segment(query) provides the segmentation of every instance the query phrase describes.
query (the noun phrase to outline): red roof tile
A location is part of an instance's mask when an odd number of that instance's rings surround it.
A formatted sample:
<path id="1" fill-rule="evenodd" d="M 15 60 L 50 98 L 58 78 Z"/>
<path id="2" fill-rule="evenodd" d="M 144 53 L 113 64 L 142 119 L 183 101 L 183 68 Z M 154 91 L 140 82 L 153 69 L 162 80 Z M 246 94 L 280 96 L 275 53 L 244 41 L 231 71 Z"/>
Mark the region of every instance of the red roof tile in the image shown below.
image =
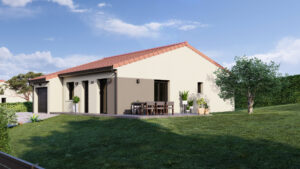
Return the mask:
<path id="1" fill-rule="evenodd" d="M 74 67 L 60 71 L 45 75 L 32 79 L 33 80 L 43 79 L 45 78 L 47 80 L 56 77 L 58 77 L 58 75 L 68 73 L 81 71 L 86 70 L 90 70 L 105 67 L 111 66 L 115 68 L 141 60 L 157 55 L 185 46 L 188 47 L 212 63 L 219 67 L 223 69 L 223 67 L 219 64 L 190 45 L 186 42 L 180 42 L 182 43 L 178 43 L 160 47 L 158 47 L 150 49 L 138 51 L 125 54 L 108 57 L 92 62 Z"/>
<path id="2" fill-rule="evenodd" d="M 0 82 L 5 82 L 5 80 L 0 80 Z"/>

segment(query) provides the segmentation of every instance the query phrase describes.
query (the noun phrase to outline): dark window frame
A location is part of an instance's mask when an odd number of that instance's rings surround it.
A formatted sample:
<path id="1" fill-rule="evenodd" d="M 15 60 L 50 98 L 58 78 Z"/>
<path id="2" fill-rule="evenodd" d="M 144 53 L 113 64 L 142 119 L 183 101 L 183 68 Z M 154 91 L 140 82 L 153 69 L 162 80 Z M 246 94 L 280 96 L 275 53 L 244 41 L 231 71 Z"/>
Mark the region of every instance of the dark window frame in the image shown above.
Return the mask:
<path id="1" fill-rule="evenodd" d="M 197 85 L 197 92 L 198 94 L 202 94 L 203 92 L 203 82 L 198 82 Z"/>
<path id="2" fill-rule="evenodd" d="M 68 82 L 67 85 L 69 93 L 69 100 L 73 100 L 74 94 L 74 90 L 75 86 L 74 82 Z"/>
<path id="3" fill-rule="evenodd" d="M 169 80 L 154 80 L 154 101 L 165 101 L 165 102 L 169 101 Z"/>

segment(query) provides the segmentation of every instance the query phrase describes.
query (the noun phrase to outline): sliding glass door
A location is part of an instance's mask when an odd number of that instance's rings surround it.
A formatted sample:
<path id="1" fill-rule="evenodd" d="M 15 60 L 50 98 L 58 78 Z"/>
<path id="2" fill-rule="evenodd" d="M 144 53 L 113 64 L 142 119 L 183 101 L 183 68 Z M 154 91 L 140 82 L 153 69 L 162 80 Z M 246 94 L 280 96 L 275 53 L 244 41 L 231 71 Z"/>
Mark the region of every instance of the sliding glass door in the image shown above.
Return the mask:
<path id="1" fill-rule="evenodd" d="M 168 101 L 168 84 L 169 82 L 165 80 L 155 80 L 154 83 L 154 101 Z"/>

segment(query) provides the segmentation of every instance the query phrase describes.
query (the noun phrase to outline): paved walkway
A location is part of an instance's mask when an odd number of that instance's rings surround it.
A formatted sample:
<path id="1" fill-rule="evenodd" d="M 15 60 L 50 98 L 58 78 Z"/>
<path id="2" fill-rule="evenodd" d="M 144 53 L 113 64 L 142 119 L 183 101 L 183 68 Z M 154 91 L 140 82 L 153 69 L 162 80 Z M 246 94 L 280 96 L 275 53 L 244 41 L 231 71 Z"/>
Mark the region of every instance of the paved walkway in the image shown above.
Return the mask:
<path id="1" fill-rule="evenodd" d="M 20 113 L 16 113 L 17 117 L 18 124 L 19 123 L 29 123 L 31 122 L 30 118 L 32 117 L 33 113 L 31 112 L 18 112 Z M 57 114 L 50 114 L 42 113 L 38 113 L 39 119 L 42 120 L 53 117 L 57 116 Z"/>
<path id="2" fill-rule="evenodd" d="M 170 114 L 166 115 L 138 115 L 126 114 L 122 115 L 112 114 L 102 114 L 84 113 L 75 113 L 59 112 L 51 113 L 52 114 L 59 114 L 76 115 L 90 116 L 105 117 L 112 117 L 119 118 L 136 119 L 144 119 L 161 118 L 170 118 L 179 117 L 202 116 L 212 116 L 210 115 L 201 115 L 194 113 L 175 113 L 174 115 Z"/>

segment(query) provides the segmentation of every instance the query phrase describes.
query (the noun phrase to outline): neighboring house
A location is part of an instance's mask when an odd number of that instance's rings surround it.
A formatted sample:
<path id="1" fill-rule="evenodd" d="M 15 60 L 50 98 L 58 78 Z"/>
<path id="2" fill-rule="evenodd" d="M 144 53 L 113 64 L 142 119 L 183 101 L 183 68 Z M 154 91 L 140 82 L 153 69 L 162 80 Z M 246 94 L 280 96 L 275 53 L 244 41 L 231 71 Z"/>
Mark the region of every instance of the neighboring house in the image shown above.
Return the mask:
<path id="1" fill-rule="evenodd" d="M 206 99 L 212 112 L 230 111 L 234 111 L 234 103 L 229 101 L 225 101 L 219 97 L 219 89 L 216 85 L 214 72 L 219 68 L 223 69 L 223 67 L 187 43 L 185 42 L 124 54 L 105 58 L 96 61 L 60 71 L 29 80 L 34 88 L 34 112 L 72 112 L 73 105 L 72 100 L 73 96 L 77 96 L 81 99 L 79 103 L 79 112 L 95 113 L 123 114 L 130 111 L 132 102 L 141 101 L 174 101 L 175 109 L 176 114 L 180 112 L 181 103 L 179 95 L 179 91 L 188 91 L 195 96 L 200 96 Z"/>
<path id="2" fill-rule="evenodd" d="M 16 91 L 9 88 L 7 83 L 3 80 L 0 80 L 0 103 L 9 103 L 22 102 L 26 102 L 26 101 L 23 95 L 21 94 L 17 94 L 17 92 Z"/>

